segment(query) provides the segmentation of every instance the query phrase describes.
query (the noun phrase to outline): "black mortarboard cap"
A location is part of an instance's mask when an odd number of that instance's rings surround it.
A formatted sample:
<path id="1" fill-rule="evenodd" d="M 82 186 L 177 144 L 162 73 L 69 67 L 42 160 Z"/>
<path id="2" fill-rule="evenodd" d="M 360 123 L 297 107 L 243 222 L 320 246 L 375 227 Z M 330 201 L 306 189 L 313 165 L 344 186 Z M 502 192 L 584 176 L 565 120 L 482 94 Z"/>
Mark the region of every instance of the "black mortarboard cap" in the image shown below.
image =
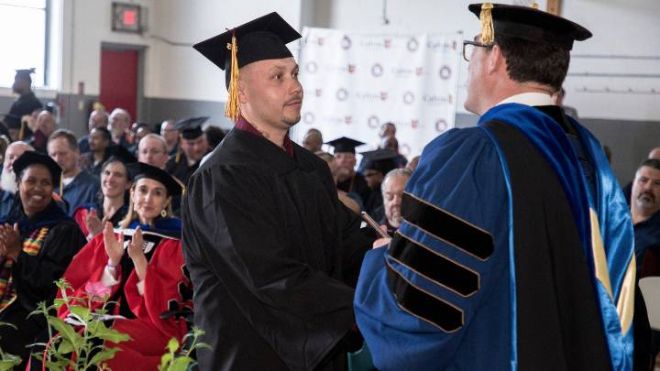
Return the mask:
<path id="1" fill-rule="evenodd" d="M 28 69 L 16 69 L 16 75 L 23 78 L 31 79 L 31 74 L 35 73 L 35 68 L 32 68 Z"/>
<path id="2" fill-rule="evenodd" d="M 572 49 L 573 42 L 586 40 L 592 36 L 590 31 L 578 24 L 566 19 L 532 7 L 512 5 L 483 3 L 485 4 L 469 4 L 469 10 L 481 19 L 482 27 L 490 21 L 483 20 L 486 8 L 492 15 L 492 30 L 495 35 L 521 39 L 533 42 L 558 44 L 569 50 Z M 482 39 L 484 32 L 482 28 Z M 489 42 L 487 39 L 482 42 Z"/>
<path id="3" fill-rule="evenodd" d="M 180 196 L 183 191 L 183 186 L 169 174 L 165 171 L 161 169 L 145 163 L 138 162 L 127 165 L 129 176 L 135 181 L 143 178 L 147 178 L 155 180 L 163 184 L 167 191 L 169 196 Z"/>
<path id="4" fill-rule="evenodd" d="M 203 134 L 201 127 L 209 118 L 208 116 L 203 116 L 199 117 L 196 117 L 184 119 L 176 122 L 175 127 L 181 134 L 184 139 L 195 139 Z"/>
<path id="5" fill-rule="evenodd" d="M 107 149 L 108 159 L 104 162 L 107 163 L 118 161 L 126 165 L 137 162 L 137 160 L 135 156 L 123 146 L 119 145 L 113 145 Z"/>
<path id="6" fill-rule="evenodd" d="M 59 184 L 62 170 L 58 164 L 53 159 L 46 155 L 33 151 L 25 151 L 13 164 L 13 170 L 18 178 L 22 171 L 28 167 L 35 164 L 40 164 L 45 166 L 51 174 L 53 184 L 55 185 Z"/>
<path id="7" fill-rule="evenodd" d="M 223 33 L 196 44 L 193 47 L 226 73 L 226 85 L 229 89 L 231 70 L 231 52 L 229 46 L 232 42 L 232 36 L 236 36 L 237 44 L 237 61 L 239 69 L 251 63 L 262 60 L 287 58 L 293 56 L 285 44 L 303 37 L 292 27 L 275 11 L 264 16 L 255 19 Z"/>
<path id="8" fill-rule="evenodd" d="M 341 137 L 325 143 L 335 148 L 334 149 L 334 153 L 343 153 L 341 152 L 355 153 L 355 147 L 357 147 L 365 144 L 366 143 L 351 138 L 345 137 Z"/>
<path id="9" fill-rule="evenodd" d="M 387 149 L 379 149 L 371 151 L 363 152 L 361 153 L 364 157 L 365 162 L 363 168 L 376 170 L 380 172 L 384 175 L 397 167 L 396 163 L 397 153 L 391 150 Z"/>

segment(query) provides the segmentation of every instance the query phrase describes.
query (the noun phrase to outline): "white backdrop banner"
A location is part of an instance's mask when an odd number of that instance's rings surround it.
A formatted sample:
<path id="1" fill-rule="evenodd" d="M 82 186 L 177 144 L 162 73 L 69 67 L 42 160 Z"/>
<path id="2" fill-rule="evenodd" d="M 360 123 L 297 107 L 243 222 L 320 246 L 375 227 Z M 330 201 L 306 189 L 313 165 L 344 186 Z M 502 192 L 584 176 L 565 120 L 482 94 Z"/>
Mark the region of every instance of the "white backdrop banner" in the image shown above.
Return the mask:
<path id="1" fill-rule="evenodd" d="M 310 127 L 320 129 L 326 141 L 345 136 L 360 140 L 370 145 L 362 147 L 358 151 L 376 147 L 379 140 L 378 133 L 380 126 L 386 122 L 395 122 L 401 153 L 409 158 L 419 154 L 428 142 L 454 125 L 458 79 L 459 60 L 462 46 L 461 34 L 443 35 L 383 35 L 348 33 L 338 30 L 314 28 L 304 28 L 299 60 L 301 81 L 305 91 L 301 120 L 291 138 L 299 140 Z"/>

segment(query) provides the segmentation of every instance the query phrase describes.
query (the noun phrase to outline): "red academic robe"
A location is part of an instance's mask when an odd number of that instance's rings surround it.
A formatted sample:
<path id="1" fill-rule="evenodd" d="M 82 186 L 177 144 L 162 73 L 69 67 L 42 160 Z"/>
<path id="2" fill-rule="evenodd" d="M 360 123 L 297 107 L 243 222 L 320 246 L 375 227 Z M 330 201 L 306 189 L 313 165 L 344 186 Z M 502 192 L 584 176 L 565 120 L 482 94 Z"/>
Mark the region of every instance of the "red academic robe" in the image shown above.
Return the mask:
<path id="1" fill-rule="evenodd" d="M 119 305 L 115 307 L 115 314 L 125 314 L 127 309 L 136 318 L 114 319 L 113 328 L 130 336 L 132 340 L 116 345 L 120 350 L 107 365 L 114 370 L 156 370 L 161 357 L 164 353 L 167 342 L 175 336 L 180 342 L 189 329 L 183 318 L 175 318 L 161 319 L 161 315 L 168 311 L 178 311 L 185 305 L 192 309 L 191 298 L 185 294 L 190 291 L 190 283 L 184 274 L 184 261 L 180 240 L 174 238 L 162 237 L 152 251 L 147 253 L 148 261 L 147 270 L 144 282 L 144 294 L 140 295 L 137 287 L 138 277 L 133 268 L 129 274 L 121 271 L 128 265 L 123 263 L 117 266 L 117 276 L 122 278 L 120 283 L 111 287 L 111 300 L 119 300 Z M 63 276 L 72 286 L 74 296 L 83 297 L 87 295 L 85 289 L 86 284 L 100 282 L 108 260 L 103 241 L 103 235 L 99 234 L 94 238 L 76 255 Z M 59 312 L 60 318 L 65 318 L 69 311 L 63 307 Z M 122 259 L 129 259 L 127 251 Z M 123 286 L 123 295 L 117 291 Z M 110 342 L 108 346 L 116 346 Z"/>

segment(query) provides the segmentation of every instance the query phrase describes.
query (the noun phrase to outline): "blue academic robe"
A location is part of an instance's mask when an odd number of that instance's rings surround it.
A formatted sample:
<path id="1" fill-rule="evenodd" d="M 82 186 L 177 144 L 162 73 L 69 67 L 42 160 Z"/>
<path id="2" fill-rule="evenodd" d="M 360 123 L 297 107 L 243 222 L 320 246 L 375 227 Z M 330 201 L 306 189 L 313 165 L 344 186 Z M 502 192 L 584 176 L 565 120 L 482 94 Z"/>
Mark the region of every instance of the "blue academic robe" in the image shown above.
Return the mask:
<path id="1" fill-rule="evenodd" d="M 365 256 L 355 298 L 356 320 L 373 355 L 375 366 L 381 370 L 509 370 L 632 369 L 632 336 L 633 292 L 635 271 L 632 228 L 625 201 L 596 139 L 572 119 L 564 117 L 584 153 L 577 153 L 566 131 L 554 116 L 537 108 L 516 104 L 506 104 L 495 107 L 482 116 L 477 127 L 450 131 L 432 141 L 424 150 L 417 169 L 406 186 L 402 207 L 403 223 L 389 246 L 375 249 Z M 588 158 L 594 179 L 590 185 L 578 155 Z"/>

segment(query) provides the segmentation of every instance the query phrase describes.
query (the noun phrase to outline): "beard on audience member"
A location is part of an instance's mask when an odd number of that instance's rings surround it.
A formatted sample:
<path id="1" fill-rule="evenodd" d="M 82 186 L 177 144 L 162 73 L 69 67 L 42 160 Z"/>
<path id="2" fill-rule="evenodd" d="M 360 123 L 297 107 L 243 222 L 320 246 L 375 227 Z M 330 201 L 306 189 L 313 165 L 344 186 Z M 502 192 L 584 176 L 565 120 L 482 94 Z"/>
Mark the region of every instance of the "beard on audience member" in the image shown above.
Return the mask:
<path id="1" fill-rule="evenodd" d="M 5 169 L 0 176 L 0 187 L 1 189 L 10 193 L 15 194 L 18 188 L 15 174 L 13 171 Z"/>

